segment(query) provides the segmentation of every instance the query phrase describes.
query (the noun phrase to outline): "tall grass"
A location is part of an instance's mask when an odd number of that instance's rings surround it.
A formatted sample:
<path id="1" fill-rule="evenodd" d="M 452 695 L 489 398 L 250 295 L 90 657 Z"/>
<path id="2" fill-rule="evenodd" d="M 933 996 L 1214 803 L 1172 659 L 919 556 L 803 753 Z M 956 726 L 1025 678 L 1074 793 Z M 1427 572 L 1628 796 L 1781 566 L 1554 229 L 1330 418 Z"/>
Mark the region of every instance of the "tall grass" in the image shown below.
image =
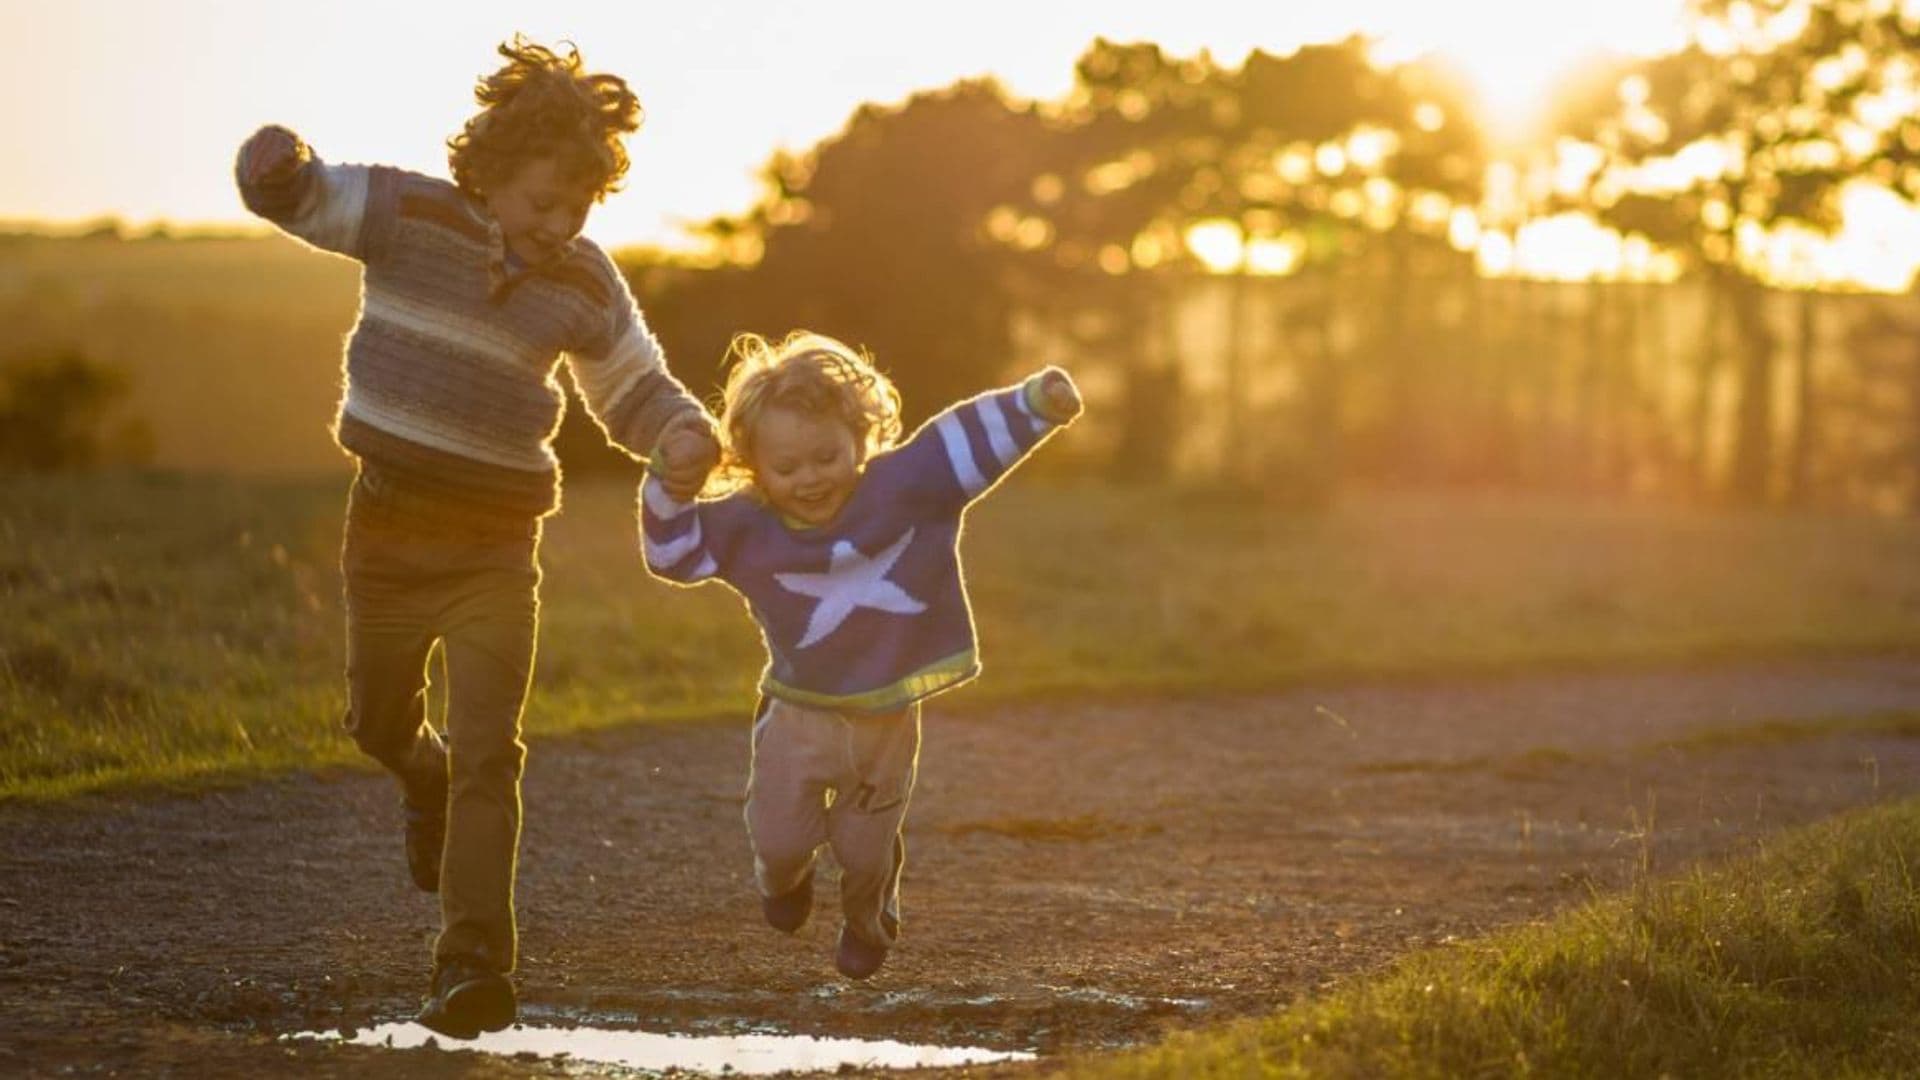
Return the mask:
<path id="1" fill-rule="evenodd" d="M 1758 855 L 1666 882 L 1642 876 L 1626 894 L 1597 901 L 1544 924 L 1409 956 L 1388 971 L 1263 1019 L 1178 1036 L 1142 1052 L 1079 1062 L 1067 1072 L 1074 1077 L 1616 1077 L 1700 1076 L 1783 1077 L 1910 1076 L 1920 1062 L 1920 894 L 1912 873 L 1920 857 L 1920 801 L 1857 812 L 1769 842 Z"/>
<path id="2" fill-rule="evenodd" d="M 941 708 L 1034 695 L 1255 689 L 1326 679 L 1912 648 L 1920 642 L 1920 524 L 1902 520 L 1714 514 L 1580 502 L 1429 496 L 1365 496 L 1318 516 L 1240 501 L 1059 482 L 1022 476 L 975 510 L 964 543 L 987 675 Z M 340 732 L 342 633 L 337 558 L 345 479 L 283 484 L 158 475 L 79 478 L 0 477 L 0 798 L 234 776 L 356 760 Z M 646 579 L 636 555 L 630 488 L 575 484 L 544 543 L 543 631 L 527 726 L 534 736 L 612 724 L 744 711 L 763 657 L 740 602 L 717 587 L 677 591 Z"/>

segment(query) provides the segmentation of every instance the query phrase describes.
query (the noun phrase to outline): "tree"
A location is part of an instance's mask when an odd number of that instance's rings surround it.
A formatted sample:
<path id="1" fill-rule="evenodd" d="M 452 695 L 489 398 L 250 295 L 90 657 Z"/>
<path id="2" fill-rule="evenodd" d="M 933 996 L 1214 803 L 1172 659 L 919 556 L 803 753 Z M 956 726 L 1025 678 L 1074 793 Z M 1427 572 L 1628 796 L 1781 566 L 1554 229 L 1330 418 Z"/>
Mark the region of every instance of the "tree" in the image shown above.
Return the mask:
<path id="1" fill-rule="evenodd" d="M 1121 44 L 1098 38 L 1076 62 L 1074 90 L 1045 112 L 1046 136 L 1034 177 L 989 217 L 988 233 L 1008 251 L 1013 268 L 1011 285 L 1022 306 L 1079 348 L 1114 358 L 1124 380 L 1112 463 L 1117 476 L 1154 479 L 1168 473 L 1183 407 L 1182 357 L 1173 318 L 1191 264 L 1181 242 L 1181 229 L 1192 217 L 1191 192 L 1218 183 L 1231 107 L 1219 72 L 1206 55 L 1184 60 L 1167 57 L 1155 44 Z"/>
<path id="2" fill-rule="evenodd" d="M 1231 472 L 1245 468 L 1262 450 L 1253 415 L 1253 359 L 1247 349 L 1253 275 L 1301 270 L 1322 279 L 1310 329 L 1289 317 L 1289 337 L 1317 343 L 1306 363 L 1305 426 L 1313 433 L 1304 452 L 1328 484 L 1336 473 L 1346 363 L 1328 347 L 1339 301 L 1336 270 L 1376 249 L 1392 250 L 1399 287 L 1385 289 L 1387 340 L 1370 352 L 1381 358 L 1404 358 L 1408 303 L 1404 286 L 1412 257 L 1426 241 L 1444 240 L 1450 206 L 1477 198 L 1482 151 L 1453 85 L 1432 67 L 1376 68 L 1365 39 L 1353 38 L 1277 56 L 1256 50 L 1239 69 L 1222 68 L 1207 54 L 1171 58 L 1154 45 L 1096 41 L 1077 63 L 1075 90 L 1049 117 L 1055 138 L 1028 197 L 1002 211 L 994 235 L 1022 254 L 1027 293 L 1067 301 L 1100 317 L 1075 321 L 1099 327 L 1127 358 L 1129 421 L 1119 457 L 1142 471 L 1164 452 L 1180 396 L 1180 362 L 1149 345 L 1175 337 L 1164 328 L 1198 270 L 1231 270 L 1226 389 L 1222 410 Z M 1205 265 L 1188 244 L 1195 225 L 1230 231 L 1239 266 Z M 1414 414 L 1411 365 L 1402 365 L 1396 396 L 1403 417 Z"/>
<path id="3" fill-rule="evenodd" d="M 1731 316 L 1738 352 L 1734 458 L 1727 488 L 1737 500 L 1754 504 L 1772 497 L 1776 483 L 1774 383 L 1778 343 L 1762 308 L 1765 286 L 1785 284 L 1808 290 L 1827 284 L 1813 278 L 1785 279 L 1767 253 L 1785 237 L 1829 234 L 1840 225 L 1840 193 L 1847 183 L 1864 179 L 1912 195 L 1920 192 L 1920 119 L 1913 111 L 1920 23 L 1903 14 L 1904 5 L 1856 0 L 1691 0 L 1692 42 L 1682 50 L 1647 61 L 1619 84 L 1617 96 L 1570 123 L 1568 130 L 1602 148 L 1605 162 L 1592 174 L 1593 200 L 1610 223 L 1688 253 Z M 1798 381 L 1810 380 L 1810 354 L 1802 350 Z M 1799 419 L 1812 430 L 1810 411 Z"/>
<path id="4" fill-rule="evenodd" d="M 1441 434 L 1433 428 L 1444 387 L 1459 380 L 1436 377 L 1448 360 L 1438 342 L 1416 332 L 1423 305 L 1416 285 L 1421 267 L 1434 266 L 1464 277 L 1472 273 L 1469 259 L 1448 244 L 1452 211 L 1479 202 L 1486 159 L 1485 136 L 1472 118 L 1475 109 L 1461 78 L 1436 61 L 1424 60 L 1383 69 L 1373 61 L 1368 40 L 1355 36 L 1336 43 L 1307 46 L 1281 58 L 1256 50 L 1233 80 L 1240 107 L 1230 179 L 1222 205 L 1251 237 L 1291 236 L 1299 245 L 1302 270 L 1322 281 L 1318 340 L 1327 342 L 1345 292 L 1334 280 L 1345 264 L 1377 265 L 1384 280 L 1366 359 L 1382 384 L 1381 422 L 1371 438 L 1376 456 L 1389 471 L 1416 468 L 1443 460 Z M 1314 433 L 1313 455 L 1335 469 L 1342 455 L 1340 411 L 1349 392 L 1351 358 L 1338 357 L 1324 349 L 1308 368 L 1306 423 Z"/>
<path id="5" fill-rule="evenodd" d="M 990 211 L 1030 185 L 1044 132 L 1033 110 L 1011 103 L 995 82 L 978 80 L 915 96 L 896 108 L 865 106 L 855 113 L 843 131 L 803 154 L 775 154 L 762 173 L 767 192 L 748 215 L 708 222 L 706 235 L 751 262 L 751 319 L 741 327 L 780 337 L 797 326 L 820 331 L 868 349 L 899 384 L 910 421 L 994 383 L 1021 360 L 1011 355 L 1011 302 L 1003 285 L 1004 255 L 983 233 Z"/>

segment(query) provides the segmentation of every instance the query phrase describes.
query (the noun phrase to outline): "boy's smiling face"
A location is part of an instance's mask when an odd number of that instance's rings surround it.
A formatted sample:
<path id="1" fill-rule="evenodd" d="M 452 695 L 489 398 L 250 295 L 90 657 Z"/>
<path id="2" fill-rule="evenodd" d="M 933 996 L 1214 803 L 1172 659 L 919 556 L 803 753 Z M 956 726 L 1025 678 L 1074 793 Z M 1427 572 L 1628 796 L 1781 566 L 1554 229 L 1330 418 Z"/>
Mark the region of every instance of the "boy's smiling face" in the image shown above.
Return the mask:
<path id="1" fill-rule="evenodd" d="M 847 502 L 860 478 L 861 454 L 852 431 L 836 417 L 817 415 L 778 405 L 767 408 L 754 426 L 749 465 L 756 485 L 775 511 L 806 526 L 818 526 L 830 522 Z"/>
<path id="2" fill-rule="evenodd" d="M 580 232 L 597 193 L 592 184 L 569 176 L 552 156 L 523 160 L 506 181 L 485 191 L 486 208 L 499 224 L 508 247 L 519 260 L 533 265 L 554 257 Z"/>

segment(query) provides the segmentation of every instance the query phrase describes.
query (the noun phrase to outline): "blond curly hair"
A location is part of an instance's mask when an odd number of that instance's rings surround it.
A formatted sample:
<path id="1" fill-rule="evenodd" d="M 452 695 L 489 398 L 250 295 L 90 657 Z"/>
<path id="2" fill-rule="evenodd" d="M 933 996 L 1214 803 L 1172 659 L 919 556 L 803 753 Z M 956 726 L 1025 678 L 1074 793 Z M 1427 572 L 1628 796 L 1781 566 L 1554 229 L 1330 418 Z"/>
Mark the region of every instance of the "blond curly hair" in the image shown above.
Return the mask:
<path id="1" fill-rule="evenodd" d="M 553 156 L 565 176 L 591 188 L 596 202 L 617 189 L 631 164 L 622 137 L 639 129 L 643 114 L 637 97 L 618 75 L 586 73 L 579 51 L 568 42 L 564 54 L 516 35 L 497 49 L 509 62 L 477 83 L 474 97 L 482 107 L 448 143 L 450 169 L 457 184 L 469 193 L 482 194 L 491 186 L 506 183 L 523 162 Z"/>
<path id="2" fill-rule="evenodd" d="M 721 425 L 722 459 L 716 475 L 722 487 L 738 487 L 750 483 L 754 433 L 759 420 L 769 408 L 784 407 L 811 416 L 832 418 L 844 424 L 852 434 L 861 461 L 896 444 L 901 436 L 900 397 L 894 385 L 865 354 L 829 336 L 797 329 L 776 344 L 751 332 L 735 336 L 729 351 L 731 366 L 723 393 Z"/>

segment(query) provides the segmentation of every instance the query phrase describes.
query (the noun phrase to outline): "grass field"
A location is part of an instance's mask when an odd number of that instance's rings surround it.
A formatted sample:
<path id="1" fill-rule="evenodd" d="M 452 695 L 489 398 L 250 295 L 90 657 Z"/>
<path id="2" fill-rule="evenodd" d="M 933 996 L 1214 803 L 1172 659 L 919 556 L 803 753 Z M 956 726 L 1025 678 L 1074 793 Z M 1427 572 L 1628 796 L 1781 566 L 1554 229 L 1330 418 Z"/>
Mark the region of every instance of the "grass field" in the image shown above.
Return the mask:
<path id="1" fill-rule="evenodd" d="M 310 474 L 338 467 L 339 455 L 326 430 L 340 395 L 342 337 L 355 320 L 359 270 L 348 260 L 314 254 L 285 239 L 230 239 L 183 242 L 38 239 L 0 244 L 0 315 L 8 329 L 0 355 L 56 353 L 70 349 L 126 375 L 128 394 L 114 416 L 137 421 L 151 434 L 155 461 L 170 468 L 266 475 Z"/>
<path id="2" fill-rule="evenodd" d="M 1388 972 L 1263 1019 L 1177 1037 L 1143 1052 L 1080 1062 L 1067 1073 L 1084 1080 L 1158 1076 L 1207 1077 L 1703 1076 L 1854 1077 L 1908 1075 L 1920 1057 L 1920 1031 L 1912 1024 L 1920 993 L 1911 964 L 1920 953 L 1920 896 L 1913 873 L 1920 856 L 1920 801 L 1855 813 L 1776 839 L 1756 855 L 1669 881 L 1640 880 L 1628 893 L 1594 902 L 1547 923 L 1409 956 Z"/>
<path id="3" fill-rule="evenodd" d="M 1014 481 L 972 515 L 965 549 L 988 675 L 940 707 L 1064 693 L 1235 692 L 1319 679 L 1440 676 L 1537 668 L 1896 650 L 1920 647 L 1920 523 L 1885 519 L 1716 514 L 1630 505 L 1465 496 L 1363 496 L 1319 515 L 1210 497 L 1056 482 L 1038 474 Z M 292 483 L 130 475 L 0 479 L 0 798 L 53 796 L 131 784 L 197 783 L 356 760 L 340 731 L 342 645 L 336 562 L 345 479 Z M 627 487 L 575 485 L 544 546 L 543 630 L 528 728 L 534 736 L 628 722 L 738 713 L 747 708 L 762 658 L 740 603 L 718 587 L 680 592 L 648 580 L 638 563 Z"/>

